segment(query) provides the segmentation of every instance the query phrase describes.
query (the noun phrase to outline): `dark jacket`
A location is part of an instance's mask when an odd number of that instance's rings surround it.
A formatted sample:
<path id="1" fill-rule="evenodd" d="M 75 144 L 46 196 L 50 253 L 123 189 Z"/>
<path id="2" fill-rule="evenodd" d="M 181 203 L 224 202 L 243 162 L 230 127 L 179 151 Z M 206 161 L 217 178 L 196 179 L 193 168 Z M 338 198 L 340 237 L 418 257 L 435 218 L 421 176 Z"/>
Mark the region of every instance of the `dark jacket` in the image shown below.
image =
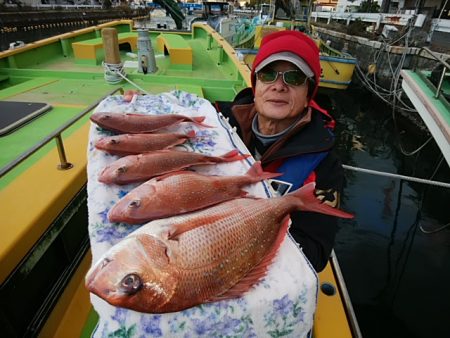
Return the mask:
<path id="1" fill-rule="evenodd" d="M 263 168 L 269 171 L 276 171 L 284 163 L 292 163 L 292 159 L 296 157 L 300 158 L 305 155 L 322 153 L 324 156 L 308 178 L 308 182 L 312 180 L 316 182 L 316 189 L 328 203 L 334 206 L 338 206 L 343 186 L 343 169 L 339 159 L 332 150 L 334 143 L 334 137 L 328 126 L 330 121 L 327 116 L 314 109 L 310 108 L 311 120 L 306 123 L 301 121 L 285 135 L 268 147 L 264 147 L 254 135 L 251 129 L 251 123 L 256 112 L 254 108 L 252 90 L 245 90 L 238 94 L 232 104 L 221 103 L 217 106 L 224 116 L 228 117 L 231 125 L 236 127 L 239 134 L 251 153 L 255 155 L 256 151 L 260 154 Z M 293 212 L 291 216 L 292 224 L 289 232 L 300 245 L 304 253 L 316 271 L 321 271 L 326 265 L 332 250 L 337 230 L 337 218 L 332 216 L 309 212 Z M 301 186 L 305 182 L 291 182 Z"/>

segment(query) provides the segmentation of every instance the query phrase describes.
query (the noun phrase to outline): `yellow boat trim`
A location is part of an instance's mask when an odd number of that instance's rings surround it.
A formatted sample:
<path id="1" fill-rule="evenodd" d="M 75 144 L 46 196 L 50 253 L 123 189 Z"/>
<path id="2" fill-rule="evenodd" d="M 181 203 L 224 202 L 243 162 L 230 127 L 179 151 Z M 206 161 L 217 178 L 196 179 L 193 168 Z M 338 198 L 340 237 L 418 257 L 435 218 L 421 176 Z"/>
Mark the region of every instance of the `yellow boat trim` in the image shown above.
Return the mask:
<path id="1" fill-rule="evenodd" d="M 167 52 L 169 55 L 171 65 L 183 69 L 192 70 L 193 58 L 193 54 L 192 49 L 185 39 L 178 35 L 164 34 L 159 34 L 156 39 L 156 49 L 160 52 L 165 54 Z"/>
<path id="2" fill-rule="evenodd" d="M 84 282 L 85 275 L 91 264 L 92 258 L 90 251 L 84 258 L 62 294 L 52 312 L 39 334 L 38 337 L 43 338 L 53 337 L 54 338 L 79 338 L 81 334 L 86 321 L 92 308 L 90 301 L 89 293 L 85 287 Z"/>
<path id="3" fill-rule="evenodd" d="M 0 191 L 0 198 L 1 202 L 0 211 L 3 216 L 3 220 L 0 228 L 1 232 L 0 241 L 0 282 L 1 284 L 46 230 L 48 226 L 58 215 L 87 181 L 86 170 L 86 153 L 90 123 L 88 122 L 65 140 L 64 144 L 68 161 L 74 165 L 71 170 L 57 170 L 59 159 L 56 147 L 29 169 Z M 41 183 L 48 180 L 48 184 Z"/>
<path id="4" fill-rule="evenodd" d="M 67 39 L 73 38 L 85 33 L 94 32 L 98 31 L 106 27 L 113 27 L 122 24 L 127 24 L 131 26 L 133 25 L 133 20 L 118 20 L 98 25 L 80 29 L 75 31 L 62 34 L 57 36 L 44 39 L 34 42 L 25 45 L 25 46 L 10 50 L 0 52 L 0 58 L 11 56 L 22 53 L 25 51 L 32 50 L 36 48 L 44 46 L 52 43 L 59 42 L 62 40 Z"/>
<path id="5" fill-rule="evenodd" d="M 332 270 L 331 263 L 328 263 L 326 267 L 319 275 L 319 291 L 317 309 L 314 322 L 313 335 L 314 338 L 351 338 L 352 334 L 343 304 L 343 300 Z M 335 287 L 336 293 L 330 296 L 325 294 L 324 292 L 320 290 L 320 286 L 323 283 L 328 283 Z"/>
<path id="6" fill-rule="evenodd" d="M 103 44 L 103 40 L 100 36 L 100 38 L 95 38 L 78 42 L 73 42 L 72 47 L 75 59 L 86 60 L 90 60 L 94 62 L 94 64 L 101 64 L 104 57 L 103 52 L 104 47 Z M 137 52 L 137 41 L 138 37 L 136 32 L 132 32 L 130 33 L 118 33 L 118 41 L 119 45 L 127 43 L 129 44 L 132 52 Z"/>

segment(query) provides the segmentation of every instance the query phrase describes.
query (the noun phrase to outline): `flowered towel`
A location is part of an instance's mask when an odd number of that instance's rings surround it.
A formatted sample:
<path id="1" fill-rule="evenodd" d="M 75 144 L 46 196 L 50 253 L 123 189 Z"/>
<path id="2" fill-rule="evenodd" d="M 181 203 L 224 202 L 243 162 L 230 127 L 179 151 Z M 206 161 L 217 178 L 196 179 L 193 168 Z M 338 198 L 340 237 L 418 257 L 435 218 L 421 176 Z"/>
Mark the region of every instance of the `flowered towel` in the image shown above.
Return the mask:
<path id="1" fill-rule="evenodd" d="M 95 295 L 91 295 L 91 301 L 99 317 L 99 322 L 93 336 L 98 337 L 277 337 L 287 336 L 298 338 L 307 336 L 312 326 L 313 318 L 317 295 L 317 277 L 298 246 L 289 235 L 283 243 L 277 256 L 270 268 L 266 277 L 241 298 L 200 305 L 180 312 L 164 314 L 145 314 L 112 306 Z M 220 156 L 237 147 L 242 153 L 249 153 L 245 147 L 224 119 L 218 115 L 212 105 L 206 100 L 185 92 L 174 91 L 157 95 L 138 96 L 130 102 L 124 102 L 122 95 L 110 96 L 100 103 L 96 111 L 156 114 L 168 114 L 175 113 L 190 116 L 206 116 L 205 123 L 215 128 L 206 128 L 189 123 L 182 123 L 170 130 L 183 133 L 194 129 L 197 136 L 182 146 L 188 150 L 215 156 Z M 99 138 L 109 133 L 92 123 L 88 153 L 88 192 L 89 232 L 94 263 L 105 252 L 124 237 L 139 227 L 125 224 L 113 224 L 108 221 L 107 214 L 110 209 L 117 201 L 138 184 L 131 184 L 123 186 L 107 185 L 98 182 L 98 175 L 104 167 L 119 158 L 95 149 L 93 145 Z M 253 162 L 252 157 L 242 161 L 206 166 L 193 167 L 198 172 L 217 175 L 236 175 L 246 173 Z M 247 191 L 254 196 L 269 197 L 271 192 L 265 183 L 260 183 L 248 187 Z"/>

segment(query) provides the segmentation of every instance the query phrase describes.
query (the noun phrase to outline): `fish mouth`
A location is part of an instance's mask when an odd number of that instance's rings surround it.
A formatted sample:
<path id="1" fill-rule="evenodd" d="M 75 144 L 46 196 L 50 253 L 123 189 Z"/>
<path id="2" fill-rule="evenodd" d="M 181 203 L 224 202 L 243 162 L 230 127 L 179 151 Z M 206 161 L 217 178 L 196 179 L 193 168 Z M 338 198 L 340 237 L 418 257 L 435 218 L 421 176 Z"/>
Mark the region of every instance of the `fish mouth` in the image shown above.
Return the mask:
<path id="1" fill-rule="evenodd" d="M 121 216 L 120 212 L 116 212 L 114 208 L 110 210 L 108 214 L 108 220 L 112 223 L 120 223 L 122 221 L 122 217 L 119 216 Z"/>
<path id="2" fill-rule="evenodd" d="M 86 276 L 85 283 L 86 288 L 91 292 L 97 295 L 103 294 L 97 288 L 97 284 L 96 282 L 99 275 L 102 269 L 109 264 L 112 260 L 108 258 L 104 258 L 104 259 L 89 270 Z M 107 293 L 109 293 L 109 291 L 105 290 Z"/>

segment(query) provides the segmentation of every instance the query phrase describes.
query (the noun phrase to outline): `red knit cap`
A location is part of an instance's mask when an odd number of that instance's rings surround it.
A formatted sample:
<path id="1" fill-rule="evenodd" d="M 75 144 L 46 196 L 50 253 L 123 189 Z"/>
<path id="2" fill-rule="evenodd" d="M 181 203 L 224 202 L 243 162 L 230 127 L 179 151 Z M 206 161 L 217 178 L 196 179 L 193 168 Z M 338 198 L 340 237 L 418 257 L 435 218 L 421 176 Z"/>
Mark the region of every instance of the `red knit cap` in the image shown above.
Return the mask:
<path id="1" fill-rule="evenodd" d="M 273 54 L 281 52 L 291 52 L 303 59 L 314 73 L 315 87 L 312 93 L 312 97 L 314 97 L 317 91 L 320 79 L 321 71 L 319 49 L 313 40 L 303 33 L 291 30 L 285 30 L 269 34 L 262 39 L 260 48 L 254 60 L 251 74 L 252 88 L 255 89 L 255 69 L 263 60 Z"/>

